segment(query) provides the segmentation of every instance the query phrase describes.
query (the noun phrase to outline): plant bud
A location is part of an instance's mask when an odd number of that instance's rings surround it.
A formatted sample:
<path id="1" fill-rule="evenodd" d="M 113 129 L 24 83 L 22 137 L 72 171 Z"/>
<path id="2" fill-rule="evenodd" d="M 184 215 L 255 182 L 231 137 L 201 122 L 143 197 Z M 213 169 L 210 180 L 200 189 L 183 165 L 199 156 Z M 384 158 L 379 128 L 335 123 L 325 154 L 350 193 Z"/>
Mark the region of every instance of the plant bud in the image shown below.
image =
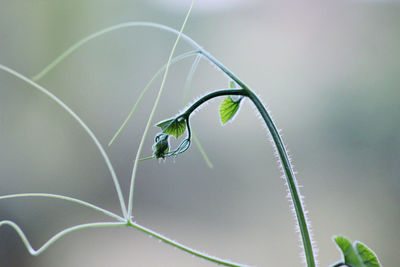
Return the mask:
<path id="1" fill-rule="evenodd" d="M 166 155 L 169 151 L 169 135 L 168 135 L 164 133 L 158 133 L 155 138 L 155 142 L 153 146 L 154 156 L 157 158 L 162 158 L 164 159 Z"/>

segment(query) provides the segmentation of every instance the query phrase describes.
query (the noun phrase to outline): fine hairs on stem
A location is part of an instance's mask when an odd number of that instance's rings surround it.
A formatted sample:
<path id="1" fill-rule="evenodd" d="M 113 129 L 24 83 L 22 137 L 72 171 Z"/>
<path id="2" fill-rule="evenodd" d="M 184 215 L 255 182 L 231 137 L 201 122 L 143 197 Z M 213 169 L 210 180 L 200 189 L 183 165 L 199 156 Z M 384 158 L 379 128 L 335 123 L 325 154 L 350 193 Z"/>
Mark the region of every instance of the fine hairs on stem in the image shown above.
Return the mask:
<path id="1" fill-rule="evenodd" d="M 149 234 L 150 232 L 154 236 L 167 243 L 192 254 L 217 263 L 228 266 L 244 266 L 239 264 L 209 256 L 205 254 L 183 246 L 156 233 L 146 229 L 136 224 L 132 219 L 134 183 L 137 168 L 142 147 L 158 103 L 160 99 L 176 45 L 181 37 L 194 47 L 201 55 L 209 59 L 213 59 L 210 55 L 203 50 L 198 44 L 182 33 L 184 27 L 189 16 L 193 1 L 191 6 L 180 31 L 179 32 L 165 26 L 149 23 L 141 23 L 136 25 L 152 27 L 162 29 L 177 34 L 178 36 L 172 50 L 167 64 L 166 65 L 162 83 L 143 135 L 142 141 L 140 143 L 133 169 L 128 204 L 128 208 L 126 208 L 120 187 L 114 170 L 110 162 L 106 153 L 94 134 L 86 124 L 69 107 L 46 89 L 32 80 L 5 66 L 0 65 L 0 69 L 9 73 L 26 82 L 43 93 L 48 96 L 57 103 L 73 117 L 89 135 L 99 149 L 106 163 L 109 167 L 120 201 L 122 211 L 124 219 L 119 216 L 94 205 L 86 202 L 64 196 L 58 196 L 49 194 L 35 193 L 26 194 L 24 197 L 40 197 L 57 198 L 75 202 L 103 213 L 105 213 L 121 222 L 104 222 L 81 225 L 69 228 L 55 235 L 38 250 L 33 249 L 23 232 L 16 224 L 10 221 L 2 221 L 0 225 L 8 225 L 14 228 L 20 236 L 31 254 L 38 255 L 49 246 L 64 235 L 73 231 L 94 227 L 123 226 L 130 226 Z M 34 77 L 37 81 L 46 74 L 67 56 L 84 43 L 100 34 L 96 34 L 90 37 L 85 39 L 65 52 L 61 58 L 52 63 L 42 72 Z M 22 195 L 11 195 L 2 197 L 5 198 L 22 197 Z M 195 63 L 192 68 L 193 73 L 200 57 L 197 57 Z M 214 64 L 220 68 L 220 64 L 215 60 Z M 192 75 L 191 72 L 187 80 L 190 80 Z M 102 34 L 110 31 L 101 31 Z M 115 27 L 112 29 L 117 29 L 120 27 Z M 220 69 L 225 72 L 224 69 Z"/>
<path id="2" fill-rule="evenodd" d="M 202 105 L 214 98 L 224 96 L 226 97 L 220 108 L 221 119 L 223 123 L 233 118 L 239 108 L 242 98 L 248 98 L 255 107 L 265 124 L 269 132 L 279 160 L 281 169 L 285 179 L 294 213 L 297 220 L 306 266 L 313 267 L 317 265 L 315 254 L 316 249 L 311 239 L 310 226 L 306 218 L 306 214 L 293 169 L 285 146 L 272 118 L 259 98 L 247 85 L 220 62 L 189 37 L 183 33 L 195 1 L 192 1 L 180 30 L 178 31 L 167 26 L 149 22 L 128 22 L 109 27 L 94 33 L 86 37 L 74 44 L 31 79 L 10 68 L 0 64 L 1 70 L 25 82 L 48 97 L 74 118 L 74 119 L 88 135 L 98 149 L 110 173 L 119 200 L 122 216 L 87 202 L 68 196 L 44 193 L 32 193 L 16 194 L 0 196 L 0 200 L 20 198 L 40 198 L 57 199 L 74 203 L 93 210 L 111 218 L 112 222 L 96 222 L 79 225 L 68 228 L 54 235 L 38 249 L 34 249 L 21 228 L 14 222 L 7 220 L 0 221 L 0 226 L 7 225 L 11 227 L 18 233 L 29 252 L 33 255 L 38 255 L 63 236 L 72 232 L 88 228 L 111 227 L 120 227 L 133 228 L 188 253 L 211 262 L 226 266 L 246 266 L 208 255 L 183 245 L 145 227 L 138 224 L 133 220 L 134 210 L 134 192 L 135 180 L 143 146 L 165 87 L 167 77 L 171 65 L 191 56 L 196 56 L 187 76 L 183 96 L 183 105 L 187 104 L 190 85 L 200 60 L 205 59 L 231 79 L 233 85 L 229 89 L 215 90 L 199 99 L 192 104 L 183 112 L 176 117 L 157 124 L 163 131 L 156 136 L 163 138 L 156 138 L 156 143 L 163 142 L 162 146 L 158 144 L 153 148 L 161 149 L 150 158 L 176 156 L 186 151 L 190 146 L 193 139 L 208 166 L 212 168 L 213 166 L 197 138 L 192 132 L 189 121 L 191 115 Z M 163 73 L 161 84 L 142 135 L 132 169 L 127 206 L 115 171 L 104 148 L 94 133 L 80 117 L 69 107 L 53 94 L 38 83 L 43 77 L 70 55 L 86 43 L 110 32 L 129 27 L 144 27 L 162 30 L 176 35 L 177 37 L 172 47 L 167 63 L 156 72 L 142 91 L 136 102 L 131 109 L 125 120 L 108 143 L 109 147 L 114 142 L 132 117 L 137 109 L 144 95 L 157 78 Z M 354 242 L 354 258 L 350 259 L 345 255 L 344 260 L 333 266 L 340 266 L 364 267 L 366 261 L 361 252 L 369 251 L 366 246 L 359 242 Z M 177 138 L 186 131 L 188 132 L 187 136 L 181 143 L 176 150 L 170 151 L 168 141 L 169 135 L 173 135 Z M 182 39 L 195 49 L 174 57 L 175 52 L 178 42 Z M 334 240 L 342 250 L 349 247 L 349 241 L 338 235 Z M 374 260 L 379 263 L 375 255 Z"/>
<path id="3" fill-rule="evenodd" d="M 130 197 L 127 209 L 119 183 L 112 165 L 103 147 L 94 133 L 80 117 L 68 106 L 53 94 L 42 86 L 34 81 L 38 81 L 69 55 L 85 43 L 99 36 L 124 27 L 139 26 L 156 28 L 177 34 L 178 36 L 173 47 L 167 64 L 160 69 L 149 83 L 150 84 L 165 70 L 158 97 L 153 108 L 153 115 L 158 103 L 167 75 L 168 69 L 171 64 L 179 61 L 191 55 L 195 55 L 199 51 L 191 51 L 172 59 L 177 43 L 182 35 L 184 40 L 188 40 L 187 36 L 183 36 L 182 32 L 187 21 L 194 4 L 193 0 L 180 31 L 175 30 L 166 26 L 158 24 L 145 22 L 135 22 L 125 23 L 104 29 L 83 39 L 71 47 L 31 79 L 6 66 L 0 64 L 0 69 L 27 83 L 47 96 L 73 117 L 88 134 L 98 148 L 102 156 L 110 171 L 117 193 L 119 199 L 123 217 L 90 203 L 74 198 L 62 195 L 43 193 L 32 193 L 16 194 L 0 196 L 0 200 L 7 199 L 38 197 L 52 199 L 58 199 L 78 204 L 104 214 L 114 219 L 114 222 L 98 222 L 79 225 L 68 228 L 54 235 L 38 249 L 34 249 L 21 228 L 15 223 L 8 220 L 4 220 L 0 222 L 0 227 L 8 225 L 14 229 L 20 237 L 30 254 L 34 255 L 38 255 L 44 251 L 56 241 L 67 234 L 76 231 L 88 228 L 111 227 L 126 227 L 136 229 L 146 234 L 154 237 L 168 244 L 193 255 L 218 264 L 226 266 L 246 266 L 241 264 L 211 256 L 183 245 L 149 229 L 138 224 L 132 220 L 133 202 L 133 188 L 135 173 L 133 171 L 130 194 Z M 148 90 L 149 84 L 142 93 L 142 95 Z M 151 124 L 151 115 L 148 121 L 148 126 Z M 137 155 L 137 159 L 140 156 L 140 146 Z M 146 129 L 142 139 L 146 137 Z M 135 163 L 137 167 L 138 159 Z M 132 116 L 134 109 L 130 115 Z"/>

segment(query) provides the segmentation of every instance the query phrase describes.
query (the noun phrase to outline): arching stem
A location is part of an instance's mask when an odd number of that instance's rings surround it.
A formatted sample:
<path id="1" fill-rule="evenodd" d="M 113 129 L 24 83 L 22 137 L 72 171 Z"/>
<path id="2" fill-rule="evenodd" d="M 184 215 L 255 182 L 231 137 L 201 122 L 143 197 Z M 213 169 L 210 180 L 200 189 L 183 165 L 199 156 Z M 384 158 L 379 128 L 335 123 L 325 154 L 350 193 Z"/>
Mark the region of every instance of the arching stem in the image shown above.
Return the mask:
<path id="1" fill-rule="evenodd" d="M 292 166 L 283 142 L 273 121 L 266 109 L 260 100 L 247 86 L 221 65 L 223 70 L 229 77 L 234 78 L 234 80 L 239 85 L 243 87 L 243 89 L 231 89 L 214 91 L 204 96 L 197 101 L 178 117 L 183 117 L 188 119 L 191 113 L 204 103 L 216 97 L 231 95 L 241 95 L 250 99 L 258 110 L 266 125 L 271 135 L 280 159 L 287 183 L 295 211 L 297 220 L 299 226 L 307 264 L 310 267 L 315 267 L 315 262 L 312 243 L 303 205 L 301 201 L 300 194 Z M 211 56 L 210 60 L 215 60 Z M 216 66 L 220 67 L 219 62 Z"/>

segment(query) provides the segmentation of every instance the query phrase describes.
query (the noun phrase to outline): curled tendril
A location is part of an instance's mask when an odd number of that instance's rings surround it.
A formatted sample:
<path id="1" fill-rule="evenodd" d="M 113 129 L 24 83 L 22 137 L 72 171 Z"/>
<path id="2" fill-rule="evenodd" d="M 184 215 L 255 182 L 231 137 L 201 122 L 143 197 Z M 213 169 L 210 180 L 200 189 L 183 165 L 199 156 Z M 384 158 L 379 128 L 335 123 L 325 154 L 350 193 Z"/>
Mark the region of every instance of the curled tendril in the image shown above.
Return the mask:
<path id="1" fill-rule="evenodd" d="M 186 151 L 190 147 L 191 141 L 189 138 L 185 138 L 179 145 L 175 150 L 169 153 L 168 152 L 168 156 L 176 156 Z"/>

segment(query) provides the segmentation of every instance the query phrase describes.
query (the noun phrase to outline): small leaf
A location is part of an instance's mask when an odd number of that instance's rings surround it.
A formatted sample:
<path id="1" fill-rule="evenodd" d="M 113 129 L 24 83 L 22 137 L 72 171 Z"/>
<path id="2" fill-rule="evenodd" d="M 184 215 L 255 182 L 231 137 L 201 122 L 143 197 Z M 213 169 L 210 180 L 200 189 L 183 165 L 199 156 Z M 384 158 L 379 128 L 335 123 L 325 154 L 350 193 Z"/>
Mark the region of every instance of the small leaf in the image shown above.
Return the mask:
<path id="1" fill-rule="evenodd" d="M 344 237 L 342 236 L 335 236 L 334 240 L 341 250 L 343 254 L 345 263 L 353 267 L 363 267 L 361 260 L 354 249 L 350 241 Z"/>
<path id="2" fill-rule="evenodd" d="M 355 247 L 359 256 L 360 256 L 365 267 L 380 267 L 380 264 L 378 259 L 375 253 L 365 245 L 363 243 L 359 242 L 355 242 Z"/>
<path id="3" fill-rule="evenodd" d="M 179 119 L 173 118 L 175 119 L 169 119 L 158 123 L 156 126 L 160 127 L 164 133 L 174 136 L 176 138 L 177 138 L 186 132 L 186 124 L 184 119 L 180 118 Z"/>
<path id="4" fill-rule="evenodd" d="M 222 124 L 224 124 L 233 118 L 237 112 L 238 111 L 240 102 L 242 98 L 240 98 L 233 100 L 231 96 L 227 96 L 221 104 L 219 110 Z"/>
<path id="5" fill-rule="evenodd" d="M 237 86 L 235 82 L 236 81 L 231 80 L 229 86 L 230 89 L 236 88 Z"/>
<path id="6" fill-rule="evenodd" d="M 380 267 L 380 264 L 375 254 L 366 246 L 360 242 L 356 241 L 353 246 L 349 240 L 342 236 L 335 236 L 334 240 L 341 250 L 343 255 L 345 264 L 351 267 Z"/>

